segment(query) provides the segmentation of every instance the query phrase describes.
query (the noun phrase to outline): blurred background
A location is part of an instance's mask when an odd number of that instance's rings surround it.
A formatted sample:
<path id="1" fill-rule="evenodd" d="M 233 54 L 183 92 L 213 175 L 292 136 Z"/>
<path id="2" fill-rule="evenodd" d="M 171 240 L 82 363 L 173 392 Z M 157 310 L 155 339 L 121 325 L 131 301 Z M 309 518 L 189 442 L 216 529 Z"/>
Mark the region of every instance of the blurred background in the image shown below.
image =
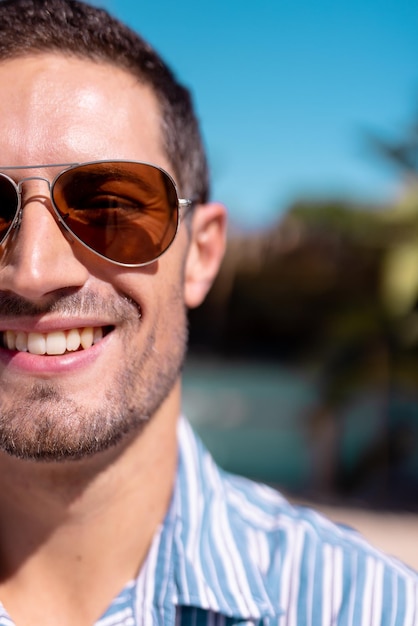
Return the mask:
<path id="1" fill-rule="evenodd" d="M 280 486 L 295 498 L 372 507 L 378 510 L 418 511 L 418 3 L 413 0 L 353 0 L 344 3 L 333 0 L 259 0 L 256 4 L 232 0 L 193 1 L 105 0 L 97 1 L 136 29 L 158 49 L 193 94 L 208 151 L 213 177 L 213 198 L 225 202 L 230 213 L 229 246 L 221 272 L 205 305 L 190 313 L 190 354 L 185 370 L 184 410 L 218 461 L 228 469 Z"/>

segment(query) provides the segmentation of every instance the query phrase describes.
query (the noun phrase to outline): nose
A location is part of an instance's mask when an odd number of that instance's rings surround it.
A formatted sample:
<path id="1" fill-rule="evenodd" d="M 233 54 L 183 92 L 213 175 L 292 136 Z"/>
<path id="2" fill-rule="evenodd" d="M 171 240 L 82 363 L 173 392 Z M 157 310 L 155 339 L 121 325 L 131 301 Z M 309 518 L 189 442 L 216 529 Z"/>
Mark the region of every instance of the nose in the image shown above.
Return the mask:
<path id="1" fill-rule="evenodd" d="M 72 244 L 64 235 L 55 218 L 52 209 L 48 182 L 30 181 L 22 194 L 22 211 L 19 229 L 4 242 L 0 263 L 0 290 L 12 292 L 34 302 L 40 302 L 56 290 L 80 288 L 87 280 L 89 273 L 84 264 L 75 256 Z"/>

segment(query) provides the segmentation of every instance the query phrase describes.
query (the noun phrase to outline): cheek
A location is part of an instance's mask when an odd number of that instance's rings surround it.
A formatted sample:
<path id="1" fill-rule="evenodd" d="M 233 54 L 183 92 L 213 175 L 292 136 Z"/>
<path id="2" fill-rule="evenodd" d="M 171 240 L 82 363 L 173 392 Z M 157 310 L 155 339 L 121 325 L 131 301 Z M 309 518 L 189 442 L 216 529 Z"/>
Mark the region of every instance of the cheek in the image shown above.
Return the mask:
<path id="1" fill-rule="evenodd" d="M 141 313 L 141 326 L 155 326 L 157 321 L 162 326 L 161 331 L 164 335 L 164 329 L 172 327 L 173 317 L 177 322 L 185 309 L 184 298 L 184 258 L 168 254 L 155 263 L 145 268 L 120 272 L 116 280 L 113 280 L 113 284 L 122 297 L 127 297 L 137 305 Z"/>
<path id="2" fill-rule="evenodd" d="M 171 247 L 158 261 L 142 268 L 122 268 L 108 264 L 101 264 L 97 268 L 97 276 L 100 280 L 112 285 L 120 297 L 129 298 L 137 307 L 141 316 L 141 331 L 150 332 L 158 327 L 158 333 L 156 333 L 156 343 L 162 337 L 173 334 L 173 328 L 179 324 L 184 326 L 186 317 L 184 297 L 184 281 L 185 267 L 188 250 L 188 239 L 186 229 L 180 228 L 177 238 Z"/>
<path id="3" fill-rule="evenodd" d="M 102 268 L 108 273 L 102 276 L 106 281 L 111 283 L 122 295 L 127 296 L 139 305 L 144 314 L 150 309 L 154 309 L 157 303 L 161 306 L 174 297 L 184 299 L 184 284 L 185 268 L 188 250 L 188 240 L 185 229 L 181 229 L 175 241 L 169 250 L 158 260 L 150 265 L 139 268 L 126 269 L 114 267 Z"/>

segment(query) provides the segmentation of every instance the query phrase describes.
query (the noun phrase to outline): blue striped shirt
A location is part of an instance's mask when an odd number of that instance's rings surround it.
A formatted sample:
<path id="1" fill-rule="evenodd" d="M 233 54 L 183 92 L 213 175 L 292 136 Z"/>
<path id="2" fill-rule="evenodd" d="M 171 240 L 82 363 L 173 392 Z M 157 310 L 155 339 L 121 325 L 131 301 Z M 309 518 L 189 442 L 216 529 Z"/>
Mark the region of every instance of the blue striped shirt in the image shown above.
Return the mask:
<path id="1" fill-rule="evenodd" d="M 263 626 L 418 626 L 418 575 L 406 566 L 374 549 L 356 531 L 335 525 L 310 509 L 292 506 L 277 492 L 267 487 L 221 471 L 183 418 L 179 426 L 179 462 L 177 479 L 170 507 L 165 519 L 155 536 L 146 560 L 137 579 L 129 582 L 95 626 L 227 626 L 247 624 Z M 0 625 L 13 626 L 5 610 L 0 615 Z"/>

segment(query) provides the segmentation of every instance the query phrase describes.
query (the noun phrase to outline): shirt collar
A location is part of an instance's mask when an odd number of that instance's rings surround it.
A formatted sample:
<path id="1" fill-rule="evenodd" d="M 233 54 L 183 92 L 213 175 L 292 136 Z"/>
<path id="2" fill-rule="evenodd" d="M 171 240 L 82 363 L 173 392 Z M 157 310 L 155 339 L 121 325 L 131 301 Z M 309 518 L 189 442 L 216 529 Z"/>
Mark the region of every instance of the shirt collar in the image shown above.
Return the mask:
<path id="1" fill-rule="evenodd" d="M 274 590 L 270 588 L 267 580 L 255 558 L 248 541 L 247 530 L 237 507 L 231 504 L 228 494 L 227 481 L 224 474 L 216 465 L 208 452 L 193 432 L 186 420 L 182 418 L 179 424 L 179 463 L 176 483 L 171 505 L 165 520 L 160 539 L 160 551 L 170 551 L 170 559 L 161 555 L 161 562 L 172 563 L 172 587 L 166 599 L 166 608 L 174 603 L 179 606 L 191 606 L 243 620 L 258 620 L 279 615 L 281 611 L 276 608 L 272 598 L 276 596 L 280 581 L 274 581 Z"/>

